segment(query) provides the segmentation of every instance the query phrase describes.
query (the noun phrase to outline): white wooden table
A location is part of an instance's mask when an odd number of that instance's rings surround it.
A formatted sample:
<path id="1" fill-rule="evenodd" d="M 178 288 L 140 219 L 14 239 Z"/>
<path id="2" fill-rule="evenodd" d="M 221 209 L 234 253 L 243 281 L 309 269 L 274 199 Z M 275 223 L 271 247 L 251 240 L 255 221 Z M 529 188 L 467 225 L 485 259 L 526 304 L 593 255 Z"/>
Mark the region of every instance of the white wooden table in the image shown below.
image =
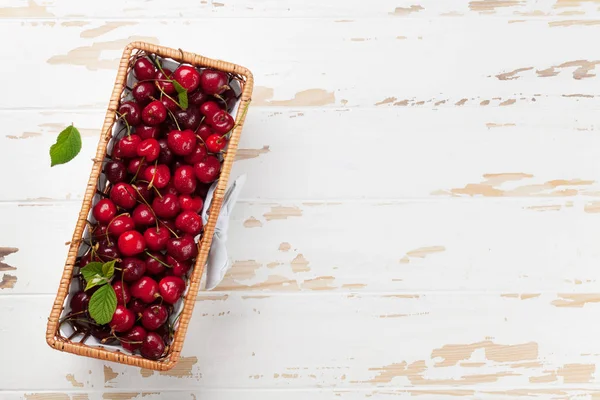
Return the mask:
<path id="1" fill-rule="evenodd" d="M 0 206 L 0 399 L 250 399 L 273 400 L 396 398 L 443 399 L 600 399 L 600 322 L 600 89 L 599 66 L 600 0 L 292 0 L 154 1 L 2 0 L 0 4 L 1 63 Z M 83 193 L 122 48 L 136 38 L 240 63 L 254 71 L 257 85 L 232 178 L 246 172 L 248 180 L 231 222 L 229 249 L 235 265 L 217 290 L 199 295 L 179 367 L 161 374 L 52 351 L 44 341 L 45 329 Z M 73 122 L 85 136 L 81 155 L 68 165 L 50 169 L 48 151 L 60 129 Z"/>

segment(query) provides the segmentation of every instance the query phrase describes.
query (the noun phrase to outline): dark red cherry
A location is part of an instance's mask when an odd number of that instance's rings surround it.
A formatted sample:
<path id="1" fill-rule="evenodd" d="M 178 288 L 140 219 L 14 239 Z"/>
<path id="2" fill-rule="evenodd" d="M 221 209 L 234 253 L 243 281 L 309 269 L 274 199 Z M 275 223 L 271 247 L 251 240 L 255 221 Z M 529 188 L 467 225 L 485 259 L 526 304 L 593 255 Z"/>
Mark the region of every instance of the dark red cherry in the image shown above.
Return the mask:
<path id="1" fill-rule="evenodd" d="M 139 202 L 146 203 L 150 204 L 154 196 L 154 191 L 150 188 L 148 183 L 144 182 L 137 182 L 132 184 L 132 186 L 136 192 L 136 198 Z"/>
<path id="2" fill-rule="evenodd" d="M 147 246 L 149 250 L 155 251 L 159 251 L 165 249 L 168 241 L 170 237 L 170 233 L 167 228 L 158 226 L 158 228 L 154 227 L 147 228 L 144 234 L 144 238 Z"/>
<path id="3" fill-rule="evenodd" d="M 93 216 L 99 223 L 103 224 L 107 224 L 115 217 L 116 213 L 116 206 L 111 200 L 107 199 L 101 199 L 93 208 L 92 212 Z"/>
<path id="4" fill-rule="evenodd" d="M 176 110 L 180 109 L 179 105 L 173 98 L 165 96 L 162 96 L 161 100 L 160 100 L 163 105 L 164 105 L 166 109 L 172 112 L 176 111 Z"/>
<path id="5" fill-rule="evenodd" d="M 160 135 L 160 130 L 158 126 L 140 125 L 136 128 L 136 134 L 139 135 L 142 140 L 149 139 L 158 139 Z"/>
<path id="6" fill-rule="evenodd" d="M 148 205 L 144 204 L 140 204 L 132 211 L 132 218 L 136 226 L 139 228 L 155 224 L 156 219 L 152 209 Z"/>
<path id="7" fill-rule="evenodd" d="M 113 331 L 118 332 L 126 332 L 132 328 L 135 322 L 135 316 L 133 312 L 122 305 L 117 305 L 116 309 L 114 313 L 111 321 L 109 325 Z"/>
<path id="8" fill-rule="evenodd" d="M 171 178 L 171 180 L 167 186 L 159 190 L 161 196 L 163 196 L 166 194 L 172 194 L 177 195 L 179 194 L 177 190 L 173 185 L 173 181 Z"/>
<path id="9" fill-rule="evenodd" d="M 148 276 L 145 276 L 130 285 L 130 291 L 132 296 L 141 300 L 146 303 L 150 303 L 154 301 L 159 296 L 158 289 L 158 285 L 156 281 Z"/>
<path id="10" fill-rule="evenodd" d="M 175 221 L 175 226 L 181 231 L 191 235 L 195 236 L 201 232 L 203 226 L 202 219 L 198 214 L 192 211 L 182 211 L 177 217 Z"/>
<path id="11" fill-rule="evenodd" d="M 109 223 L 108 228 L 108 234 L 115 238 L 117 238 L 123 233 L 127 231 L 135 228 L 135 224 L 133 218 L 127 214 L 123 214 L 118 216 L 117 216 Z"/>
<path id="12" fill-rule="evenodd" d="M 184 162 L 188 164 L 192 165 L 201 161 L 206 157 L 207 153 L 206 147 L 203 143 L 199 141 L 196 145 L 194 151 L 190 154 L 184 157 Z"/>
<path id="13" fill-rule="evenodd" d="M 206 147 L 210 153 L 219 153 L 224 149 L 227 144 L 227 139 L 224 137 L 218 134 L 212 134 L 206 141 Z"/>
<path id="14" fill-rule="evenodd" d="M 200 84 L 200 75 L 198 71 L 194 67 L 186 65 L 182 65 L 177 68 L 173 74 L 173 79 L 177 81 L 186 91 L 191 92 L 195 90 Z"/>
<path id="15" fill-rule="evenodd" d="M 222 108 L 219 104 L 214 101 L 208 101 L 204 103 L 199 107 L 200 112 L 206 117 L 209 122 L 211 117 L 216 113 L 222 110 Z"/>
<path id="16" fill-rule="evenodd" d="M 216 94 L 220 94 L 224 92 L 229 89 L 228 82 L 228 77 L 225 72 L 206 69 L 201 75 L 200 79 L 200 83 L 203 91 L 208 94 L 212 95 Z"/>
<path id="17" fill-rule="evenodd" d="M 185 261 L 195 257 L 198 253 L 198 249 L 193 237 L 189 235 L 185 235 L 178 238 L 172 238 L 168 241 L 167 246 L 167 253 L 174 258 L 179 261 Z"/>
<path id="18" fill-rule="evenodd" d="M 148 307 L 142 312 L 141 322 L 144 327 L 148 330 L 153 331 L 157 329 L 166 322 L 168 317 L 168 313 L 167 309 L 164 305 L 160 304 L 156 304 Z"/>
<path id="19" fill-rule="evenodd" d="M 130 330 L 123 335 L 119 337 L 122 347 L 131 352 L 133 352 L 139 348 L 140 348 L 143 342 L 147 335 L 146 331 L 143 327 L 139 326 L 135 326 Z M 138 314 L 134 312 L 134 314 Z"/>
<path id="20" fill-rule="evenodd" d="M 144 261 L 138 258 L 134 257 L 126 257 L 120 262 L 119 267 L 122 270 L 123 280 L 127 282 L 133 282 L 139 280 L 144 274 L 146 270 L 146 265 Z"/>
<path id="21" fill-rule="evenodd" d="M 116 184 L 111 188 L 110 193 L 110 198 L 114 204 L 121 207 L 126 209 L 130 209 L 134 207 L 137 203 L 136 198 L 136 192 L 134 188 L 129 184 L 122 182 Z"/>
<path id="22" fill-rule="evenodd" d="M 129 304 L 129 309 L 137 316 L 135 317 L 140 317 L 142 312 L 147 306 L 148 305 L 141 300 L 136 298 L 134 298 Z"/>
<path id="23" fill-rule="evenodd" d="M 168 145 L 167 140 L 166 138 L 162 138 L 158 140 L 158 141 L 160 148 L 160 152 L 158 160 L 159 163 L 168 165 L 172 162 L 174 157 L 173 152 L 169 149 Z"/>
<path id="24" fill-rule="evenodd" d="M 213 114 L 209 119 L 209 123 L 217 133 L 223 135 L 229 132 L 234 128 L 235 122 L 232 116 L 228 114 L 224 109 Z"/>
<path id="25" fill-rule="evenodd" d="M 95 241 L 99 242 L 107 239 L 108 230 L 107 225 L 103 225 L 97 224 L 99 225 L 95 225 L 92 229 L 92 237 Z"/>
<path id="26" fill-rule="evenodd" d="M 171 80 L 172 75 L 172 71 L 168 69 L 163 68 L 163 71 L 159 71 L 156 77 L 156 83 L 161 90 L 165 93 L 169 95 L 176 92 L 175 88 Z M 163 73 L 164 70 L 164 75 Z"/>
<path id="27" fill-rule="evenodd" d="M 156 197 L 152 203 L 152 207 L 156 215 L 161 218 L 168 219 L 174 218 L 179 212 L 180 208 L 177 196 L 172 194 L 165 194 L 162 198 Z"/>
<path id="28" fill-rule="evenodd" d="M 186 110 L 181 110 L 174 112 L 175 117 L 179 124 L 182 129 L 189 129 L 195 131 L 199 126 L 202 119 L 202 116 L 197 108 L 191 107 Z"/>
<path id="29" fill-rule="evenodd" d="M 166 262 L 165 257 L 162 253 L 156 252 L 150 252 L 146 256 L 145 261 L 146 265 L 146 269 L 149 274 L 155 275 L 159 275 L 165 272 L 166 268 L 164 264 Z"/>
<path id="30" fill-rule="evenodd" d="M 199 182 L 199 183 L 194 194 L 199 197 L 203 199 L 205 199 L 211 186 L 211 183 L 203 183 Z"/>
<path id="31" fill-rule="evenodd" d="M 80 291 L 73 295 L 70 301 L 71 313 L 80 313 L 87 312 L 90 299 L 90 295 L 83 291 Z"/>
<path id="32" fill-rule="evenodd" d="M 139 81 L 150 80 L 155 79 L 157 71 L 153 63 L 149 59 L 145 58 L 139 58 L 134 64 L 134 72 L 136 77 Z"/>
<path id="33" fill-rule="evenodd" d="M 196 137 L 193 131 L 185 129 L 187 130 L 179 131 L 175 130 L 170 132 L 167 137 L 167 143 L 172 152 L 178 155 L 184 156 L 190 154 L 194 151 L 196 143 Z"/>
<path id="34" fill-rule="evenodd" d="M 132 94 L 137 103 L 141 105 L 145 105 L 152 101 L 152 97 L 156 97 L 158 91 L 155 85 L 151 82 L 139 82 L 134 85 L 132 92 Z"/>
<path id="35" fill-rule="evenodd" d="M 131 101 L 122 102 L 119 108 L 118 112 L 126 121 L 129 126 L 135 126 L 141 123 L 141 111 L 140 106 L 135 102 Z"/>
<path id="36" fill-rule="evenodd" d="M 170 177 L 170 172 L 169 167 L 163 164 L 155 165 L 151 165 L 146 168 L 142 174 L 143 179 L 149 182 L 153 186 L 159 189 L 165 187 L 169 183 Z"/>
<path id="37" fill-rule="evenodd" d="M 173 184 L 175 188 L 179 193 L 184 194 L 190 194 L 194 192 L 196 188 L 196 179 L 193 167 L 185 165 L 178 168 L 175 172 L 173 176 Z"/>
<path id="38" fill-rule="evenodd" d="M 90 334 L 97 339 L 100 343 L 105 344 L 111 344 L 116 341 L 112 335 L 111 329 L 109 325 L 91 325 L 90 330 Z"/>
<path id="39" fill-rule="evenodd" d="M 188 195 L 179 195 L 179 204 L 182 211 L 186 210 L 187 211 L 192 211 L 198 214 L 202 210 L 203 206 L 203 202 L 202 198 Z"/>
<path id="40" fill-rule="evenodd" d="M 135 176 L 139 176 L 140 174 L 148 165 L 146 161 L 143 157 L 138 157 L 130 159 L 127 167 L 127 171 L 131 174 Z"/>
<path id="41" fill-rule="evenodd" d="M 116 295 L 117 300 L 117 304 L 118 304 L 125 306 L 127 305 L 127 303 L 131 300 L 131 296 L 128 285 L 124 283 L 123 284 L 120 280 L 116 280 L 112 285 Z"/>
<path id="42" fill-rule="evenodd" d="M 154 161 L 159 158 L 160 148 L 158 141 L 155 139 L 149 138 L 151 139 L 146 139 L 141 142 L 138 146 L 137 151 L 138 156 L 144 157 L 145 161 L 149 162 L 149 163 Z"/>
<path id="43" fill-rule="evenodd" d="M 200 182 L 206 183 L 210 183 L 214 181 L 218 178 L 220 172 L 221 164 L 217 158 L 213 156 L 207 156 L 204 160 L 194 165 L 194 171 L 197 178 Z"/>
<path id="44" fill-rule="evenodd" d="M 157 360 L 162 357 L 165 350 L 165 343 L 159 334 L 153 332 L 149 332 L 143 342 L 140 348 L 140 352 L 143 357 L 149 359 L 153 360 Z"/>
<path id="45" fill-rule="evenodd" d="M 135 230 L 131 230 L 126 232 L 119 236 L 117 244 L 119 249 L 120 253 L 127 257 L 134 256 L 144 251 L 146 244 L 143 235 Z"/>
<path id="46" fill-rule="evenodd" d="M 96 252 L 97 257 L 99 258 L 101 262 L 107 262 L 112 260 L 116 260 L 120 258 L 120 254 L 115 243 L 109 243 L 105 241 L 104 242 L 100 242 Z"/>
<path id="47" fill-rule="evenodd" d="M 159 99 L 151 102 L 143 109 L 141 118 L 145 124 L 154 126 L 164 122 L 167 116 L 167 110 L 163 103 Z"/>
<path id="48" fill-rule="evenodd" d="M 112 160 L 107 162 L 105 166 L 104 172 L 108 181 L 113 184 L 125 181 L 127 173 L 125 165 L 122 161 L 118 160 Z"/>
<path id="49" fill-rule="evenodd" d="M 191 265 L 189 261 L 179 261 L 167 254 L 166 259 L 166 263 L 172 267 L 172 268 L 167 271 L 171 275 L 181 277 L 185 276 L 191 268 Z"/>
<path id="50" fill-rule="evenodd" d="M 227 105 L 227 111 L 231 112 L 238 100 L 238 96 L 236 94 L 232 89 L 229 89 L 224 92 L 221 96 L 225 101 Z"/>
<path id="51" fill-rule="evenodd" d="M 188 94 L 188 103 L 197 106 L 199 106 L 205 102 L 210 100 L 214 100 L 214 97 L 211 96 L 205 93 L 200 89 L 198 89 Z"/>
<path id="52" fill-rule="evenodd" d="M 137 157 L 137 147 L 142 140 L 138 135 L 133 134 L 128 136 L 123 137 L 117 144 L 120 153 L 122 157 L 126 158 L 130 158 Z"/>
<path id="53" fill-rule="evenodd" d="M 212 127 L 211 127 L 205 123 L 202 123 L 199 127 L 196 133 L 202 140 L 202 142 L 206 142 L 207 138 L 209 137 L 215 133 L 215 132 Z"/>
<path id="54" fill-rule="evenodd" d="M 159 291 L 164 301 L 171 304 L 175 304 L 182 296 L 186 286 L 184 281 L 180 277 L 174 276 L 169 276 L 162 279 L 159 283 Z"/>

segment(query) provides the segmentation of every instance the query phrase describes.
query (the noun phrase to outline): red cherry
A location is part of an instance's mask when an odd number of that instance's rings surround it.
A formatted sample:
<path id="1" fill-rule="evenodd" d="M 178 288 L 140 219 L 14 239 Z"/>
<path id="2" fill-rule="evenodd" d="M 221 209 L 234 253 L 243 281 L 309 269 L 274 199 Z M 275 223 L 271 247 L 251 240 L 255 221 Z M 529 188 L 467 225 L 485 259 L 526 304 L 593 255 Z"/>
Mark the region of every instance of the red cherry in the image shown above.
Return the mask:
<path id="1" fill-rule="evenodd" d="M 200 78 L 201 86 L 203 91 L 208 94 L 212 95 L 216 94 L 220 94 L 229 89 L 228 84 L 228 77 L 226 73 L 218 71 L 207 69 L 203 71 L 203 72 Z"/>
<path id="2" fill-rule="evenodd" d="M 124 214 L 115 217 L 109 224 L 107 229 L 109 234 L 113 237 L 117 238 L 123 233 L 129 230 L 133 230 L 135 228 L 135 224 L 133 218 L 126 214 Z"/>
<path id="3" fill-rule="evenodd" d="M 180 108 L 178 103 L 172 98 L 171 97 L 163 96 L 160 101 L 164 105 L 166 109 L 172 112 L 176 111 Z"/>
<path id="4" fill-rule="evenodd" d="M 148 305 L 141 300 L 136 298 L 134 298 L 129 304 L 129 308 L 136 316 L 137 317 L 141 316 L 141 314 L 146 307 Z"/>
<path id="5" fill-rule="evenodd" d="M 141 121 L 141 111 L 140 106 L 135 102 L 131 101 L 122 102 L 119 108 L 118 112 L 126 121 L 130 126 L 134 126 L 138 125 Z"/>
<path id="6" fill-rule="evenodd" d="M 198 197 L 193 197 L 189 195 L 179 195 L 179 204 L 182 211 L 192 211 L 198 213 L 202 210 L 203 206 L 203 202 L 202 198 Z"/>
<path id="7" fill-rule="evenodd" d="M 137 194 L 134 188 L 129 184 L 121 182 L 113 186 L 110 191 L 110 198 L 116 205 L 126 209 L 133 208 L 137 204 L 136 197 Z"/>
<path id="8" fill-rule="evenodd" d="M 158 140 L 158 141 L 160 148 L 160 152 L 159 156 L 158 161 L 161 164 L 171 164 L 171 161 L 172 163 L 174 157 L 173 152 L 169 149 L 168 145 L 167 140 L 166 138 L 162 138 Z"/>
<path id="9" fill-rule="evenodd" d="M 119 304 L 125 306 L 131 300 L 131 296 L 130 291 L 128 286 L 120 281 L 121 280 L 116 280 L 112 285 L 116 295 L 117 300 L 117 304 Z"/>
<path id="10" fill-rule="evenodd" d="M 119 142 L 118 142 L 112 147 L 111 153 L 110 153 L 112 158 L 116 160 L 123 158 L 122 151 L 121 151 L 119 146 Z"/>
<path id="11" fill-rule="evenodd" d="M 167 309 L 164 305 L 160 304 L 148 306 L 142 313 L 141 322 L 143 326 L 147 329 L 152 331 L 157 329 L 166 322 L 168 317 L 168 313 Z"/>
<path id="12" fill-rule="evenodd" d="M 149 227 L 144 233 L 144 238 L 147 246 L 149 250 L 155 251 L 159 251 L 165 249 L 170 236 L 169 230 L 164 227 Z"/>
<path id="13" fill-rule="evenodd" d="M 131 352 L 133 352 L 141 347 L 142 343 L 147 336 L 147 332 L 143 327 L 139 326 L 135 326 L 118 339 L 122 342 L 121 343 L 122 347 Z M 136 314 L 136 311 L 131 310 Z"/>
<path id="14" fill-rule="evenodd" d="M 233 109 L 238 100 L 238 96 L 236 94 L 232 89 L 228 89 L 228 90 L 223 93 L 222 93 L 221 97 L 224 98 L 227 105 L 227 110 L 230 111 Z"/>
<path id="15" fill-rule="evenodd" d="M 204 142 L 206 141 L 208 137 L 215 133 L 214 129 L 208 125 L 203 123 L 204 124 L 201 124 L 196 133 L 202 140 Z"/>
<path id="16" fill-rule="evenodd" d="M 169 276 L 162 279 L 159 283 L 159 291 L 164 301 L 168 303 L 173 304 L 177 302 L 181 297 L 185 289 L 185 284 L 184 280 L 176 276 Z"/>
<path id="17" fill-rule="evenodd" d="M 161 164 L 155 165 L 157 166 L 152 165 L 148 166 L 141 175 L 145 180 L 149 182 L 155 187 L 159 189 L 165 187 L 169 183 L 170 177 L 170 172 L 168 166 Z"/>
<path id="18" fill-rule="evenodd" d="M 70 303 L 71 311 L 72 313 L 76 313 L 87 312 L 90 299 L 90 295 L 83 291 L 79 291 L 71 298 Z"/>
<path id="19" fill-rule="evenodd" d="M 206 156 L 207 152 L 206 148 L 204 144 L 200 142 L 198 142 L 195 147 L 194 151 L 190 154 L 184 157 L 184 162 L 188 164 L 192 165 L 203 160 Z"/>
<path id="20" fill-rule="evenodd" d="M 166 263 L 172 267 L 172 268 L 168 270 L 169 275 L 175 276 L 182 277 L 186 275 L 191 268 L 191 264 L 187 261 L 179 261 L 167 254 L 166 259 Z"/>
<path id="21" fill-rule="evenodd" d="M 111 329 L 117 332 L 126 332 L 132 328 L 135 322 L 135 316 L 133 312 L 122 305 L 117 305 L 116 309 L 114 313 L 111 321 L 109 324 Z"/>
<path id="22" fill-rule="evenodd" d="M 167 114 L 167 110 L 165 106 L 161 101 L 156 100 L 151 102 L 143 109 L 142 114 L 142 119 L 146 125 L 157 125 L 165 121 Z"/>
<path id="23" fill-rule="evenodd" d="M 173 74 L 173 78 L 185 89 L 189 92 L 194 91 L 200 84 L 200 75 L 194 67 L 185 65 L 182 65 L 178 68 L 177 68 Z"/>
<path id="24" fill-rule="evenodd" d="M 159 144 L 157 140 L 152 138 L 144 140 L 138 145 L 137 149 L 137 153 L 139 157 L 144 157 L 147 162 L 151 162 L 159 158 L 158 157 L 160 152 L 160 148 Z"/>
<path id="25" fill-rule="evenodd" d="M 212 153 L 220 153 L 225 147 L 227 143 L 227 139 L 223 137 L 218 134 L 212 134 L 206 141 L 206 148 Z"/>
<path id="26" fill-rule="evenodd" d="M 150 303 L 154 301 L 159 296 L 158 289 L 158 285 L 156 281 L 148 276 L 145 276 L 130 285 L 130 291 L 132 296 L 141 300 L 146 303 Z"/>
<path id="27" fill-rule="evenodd" d="M 144 125 L 140 125 L 138 126 L 137 126 L 135 131 L 137 135 L 139 135 L 142 140 L 153 138 L 151 139 L 157 139 L 160 135 L 160 131 L 159 127 L 155 126 Z"/>
<path id="28" fill-rule="evenodd" d="M 208 101 L 204 103 L 199 108 L 201 113 L 206 116 L 206 117 L 210 122 L 210 118 L 216 113 L 222 110 L 222 109 L 219 104 L 213 101 Z"/>
<path id="29" fill-rule="evenodd" d="M 116 245 L 113 243 L 104 242 L 100 242 L 100 243 L 96 251 L 96 255 L 99 259 L 99 261 L 105 262 L 113 260 L 119 259 L 120 255 Z"/>
<path id="30" fill-rule="evenodd" d="M 166 348 L 164 340 L 162 339 L 160 335 L 154 332 L 149 332 L 145 338 L 140 348 L 140 353 L 143 357 L 148 359 L 155 360 L 161 358 Z"/>
<path id="31" fill-rule="evenodd" d="M 213 156 L 207 156 L 204 160 L 194 165 L 194 171 L 198 180 L 204 183 L 210 183 L 216 180 L 220 172 L 221 164 L 217 158 Z"/>
<path id="32" fill-rule="evenodd" d="M 175 154 L 183 156 L 191 154 L 194 151 L 196 143 L 196 138 L 194 132 L 190 130 L 186 130 L 180 131 L 175 130 L 170 132 L 167 137 L 168 146 L 171 150 Z"/>
<path id="33" fill-rule="evenodd" d="M 188 235 L 185 235 L 178 238 L 172 238 L 168 241 L 167 246 L 167 253 L 174 258 L 179 261 L 185 261 L 195 257 L 198 253 L 198 249 L 193 237 Z"/>
<path id="34" fill-rule="evenodd" d="M 231 131 L 235 124 L 233 117 L 223 110 L 217 112 L 212 115 L 209 120 L 210 124 L 216 132 L 223 135 Z"/>
<path id="35" fill-rule="evenodd" d="M 103 224 L 107 224 L 115 217 L 116 213 L 116 206 L 111 200 L 107 199 L 102 199 L 94 206 L 92 212 L 93 216 L 99 223 Z"/>
<path id="36" fill-rule="evenodd" d="M 173 185 L 173 180 L 171 180 L 167 186 L 159 190 L 161 196 L 163 196 L 166 194 L 172 194 L 177 195 L 179 194 L 177 190 Z"/>
<path id="37" fill-rule="evenodd" d="M 142 277 L 146 270 L 146 265 L 144 261 L 138 258 L 132 257 L 127 257 L 122 260 L 119 265 L 122 271 L 123 276 L 123 280 L 127 282 L 132 282 L 136 281 Z"/>
<path id="38" fill-rule="evenodd" d="M 122 157 L 127 158 L 132 158 L 137 156 L 137 147 L 142 140 L 138 135 L 132 134 L 133 135 L 123 137 L 117 144 L 120 153 Z"/>
<path id="39" fill-rule="evenodd" d="M 214 100 L 214 97 L 209 95 L 205 93 L 200 89 L 198 89 L 188 94 L 188 103 L 194 105 L 199 106 L 205 102 L 210 100 Z"/>
<path id="40" fill-rule="evenodd" d="M 166 262 L 165 256 L 161 253 L 157 252 L 150 252 L 149 255 L 147 253 L 145 260 L 146 265 L 146 269 L 149 274 L 155 275 L 159 275 L 165 272 L 166 268 L 164 264 L 162 264 Z"/>
<path id="41" fill-rule="evenodd" d="M 155 79 L 157 71 L 153 63 L 149 59 L 145 58 L 139 58 L 134 64 L 134 72 L 137 79 L 141 81 Z"/>
<path id="42" fill-rule="evenodd" d="M 177 196 L 173 194 L 165 194 L 162 198 L 156 197 L 152 203 L 152 207 L 156 215 L 161 218 L 170 219 L 175 217 L 179 212 L 180 208 Z"/>
<path id="43" fill-rule="evenodd" d="M 193 236 L 198 235 L 201 231 L 203 226 L 202 219 L 198 214 L 192 211 L 183 211 L 176 217 L 175 224 L 178 229 L 184 232 Z"/>
<path id="44" fill-rule="evenodd" d="M 140 174 L 140 172 L 144 170 L 148 165 L 146 161 L 141 157 L 131 158 L 130 160 L 127 167 L 127 171 L 131 174 L 135 176 Z"/>
<path id="45" fill-rule="evenodd" d="M 125 256 L 130 257 L 143 252 L 146 246 L 146 244 L 143 235 L 136 231 L 132 230 L 124 233 L 119 237 L 117 243 L 119 251 Z"/>
<path id="46" fill-rule="evenodd" d="M 125 165 L 122 161 L 116 160 L 112 160 L 107 162 L 104 169 L 104 172 L 108 181 L 113 184 L 125 181 L 127 173 Z"/>
<path id="47" fill-rule="evenodd" d="M 141 227 L 152 225 L 155 223 L 156 219 L 154 214 L 152 210 L 148 205 L 144 204 L 140 204 L 132 211 L 132 218 L 136 226 Z"/>
<path id="48" fill-rule="evenodd" d="M 132 186 L 136 192 L 136 199 L 141 202 L 151 203 L 154 196 L 154 191 L 150 188 L 148 183 L 144 182 L 137 182 L 132 184 Z"/>
<path id="49" fill-rule="evenodd" d="M 171 83 L 172 71 L 171 70 L 163 68 L 163 71 L 158 71 L 156 78 L 156 83 L 158 87 L 162 89 L 162 91 L 169 95 L 176 92 L 175 88 L 172 82 Z M 164 70 L 164 75 L 163 73 Z"/>
<path id="50" fill-rule="evenodd" d="M 184 129 L 189 129 L 193 131 L 197 129 L 200 124 L 203 117 L 197 108 L 193 107 L 190 107 L 186 110 L 179 110 L 174 112 L 174 115 L 180 126 Z"/>
<path id="51" fill-rule="evenodd" d="M 132 92 L 132 95 L 139 105 L 143 105 L 148 104 L 157 93 L 157 88 L 153 83 L 149 82 L 139 82 L 134 85 Z"/>
<path id="52" fill-rule="evenodd" d="M 194 192 L 196 188 L 196 178 L 194 174 L 194 169 L 190 166 L 185 165 L 178 168 L 175 172 L 173 176 L 173 185 L 177 191 L 183 194 L 190 194 Z"/>

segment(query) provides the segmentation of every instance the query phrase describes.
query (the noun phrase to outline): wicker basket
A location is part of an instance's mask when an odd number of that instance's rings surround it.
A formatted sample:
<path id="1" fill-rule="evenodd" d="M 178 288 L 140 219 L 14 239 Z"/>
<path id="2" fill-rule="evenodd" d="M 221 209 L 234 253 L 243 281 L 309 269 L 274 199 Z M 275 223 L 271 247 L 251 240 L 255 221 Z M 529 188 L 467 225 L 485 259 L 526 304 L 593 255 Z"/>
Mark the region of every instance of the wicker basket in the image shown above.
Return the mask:
<path id="1" fill-rule="evenodd" d="M 79 355 L 161 371 L 172 369 L 178 361 L 194 306 L 214 232 L 216 221 L 220 211 L 233 162 L 235 158 L 245 116 L 244 112 L 250 101 L 253 88 L 253 76 L 249 70 L 238 65 L 208 58 L 176 49 L 168 48 L 142 42 L 133 42 L 125 47 L 119 66 L 118 72 L 106 115 L 89 180 L 70 246 L 63 273 L 47 326 L 46 339 L 48 344 L 55 349 Z M 112 127 L 116 118 L 116 113 L 127 79 L 131 57 L 138 51 L 143 51 L 179 62 L 201 67 L 207 67 L 234 74 L 241 78 L 242 91 L 236 116 L 236 127 L 231 134 L 219 179 L 211 205 L 209 217 L 199 244 L 199 252 L 188 282 L 188 291 L 183 301 L 183 309 L 167 356 L 159 361 L 155 361 L 117 351 L 90 346 L 82 343 L 73 342 L 62 336 L 59 329 L 59 321 L 72 279 L 79 246 L 91 208 L 102 166 L 112 134 Z"/>

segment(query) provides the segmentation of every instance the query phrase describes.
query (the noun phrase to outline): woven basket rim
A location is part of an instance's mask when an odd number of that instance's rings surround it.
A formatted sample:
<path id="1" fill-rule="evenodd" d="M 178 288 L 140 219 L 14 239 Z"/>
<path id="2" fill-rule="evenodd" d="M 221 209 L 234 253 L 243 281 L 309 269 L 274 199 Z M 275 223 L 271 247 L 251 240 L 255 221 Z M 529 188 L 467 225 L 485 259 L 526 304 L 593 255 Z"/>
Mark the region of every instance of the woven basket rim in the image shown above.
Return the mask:
<path id="1" fill-rule="evenodd" d="M 83 356 L 160 371 L 165 371 L 174 367 L 179 359 L 190 320 L 214 233 L 216 221 L 221 208 L 246 115 L 243 111 L 250 104 L 254 81 L 252 73 L 246 68 L 240 65 L 176 49 L 135 40 L 124 47 L 97 148 L 85 194 L 74 231 L 55 300 L 47 323 L 46 340 L 49 346 L 57 350 Z M 164 359 L 156 361 L 103 348 L 92 347 L 81 343 L 73 343 L 59 334 L 59 321 L 72 279 L 80 239 L 83 233 L 106 152 L 118 106 L 126 82 L 130 58 L 134 51 L 142 51 L 197 66 L 210 68 L 239 75 L 245 79 L 235 119 L 236 126 L 230 136 L 217 186 L 214 192 L 207 223 L 199 243 L 199 253 L 188 281 L 188 292 L 185 297 L 183 309 L 179 318 L 179 326 L 174 336 L 169 355 Z"/>

